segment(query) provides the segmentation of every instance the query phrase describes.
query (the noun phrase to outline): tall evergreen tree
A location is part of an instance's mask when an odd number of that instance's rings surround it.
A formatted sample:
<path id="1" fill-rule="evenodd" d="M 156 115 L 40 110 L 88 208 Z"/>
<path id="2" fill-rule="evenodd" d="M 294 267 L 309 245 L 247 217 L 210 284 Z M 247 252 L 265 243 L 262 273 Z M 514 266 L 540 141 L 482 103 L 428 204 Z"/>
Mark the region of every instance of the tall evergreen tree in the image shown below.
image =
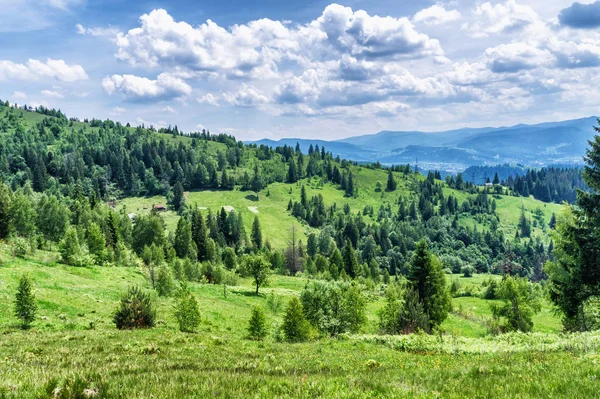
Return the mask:
<path id="1" fill-rule="evenodd" d="M 255 216 L 252 227 L 252 239 L 251 239 L 253 246 L 257 249 L 261 249 L 262 247 L 262 235 L 260 223 L 258 217 L 259 216 Z"/>
<path id="2" fill-rule="evenodd" d="M 420 300 L 423 304 L 423 308 L 429 319 L 430 328 L 432 329 L 438 326 L 446 319 L 451 307 L 451 300 L 446 283 L 445 275 L 442 268 L 442 264 L 436 256 L 430 253 L 426 240 L 421 240 L 417 244 L 410 266 L 410 272 L 408 278 L 411 285 L 417 292 Z"/>
<path id="3" fill-rule="evenodd" d="M 27 329 L 35 319 L 35 315 L 37 310 L 37 305 L 35 297 L 32 291 L 32 287 L 31 280 L 26 275 L 22 275 L 19 284 L 15 300 L 15 316 L 21 320 L 22 326 L 23 329 Z"/>

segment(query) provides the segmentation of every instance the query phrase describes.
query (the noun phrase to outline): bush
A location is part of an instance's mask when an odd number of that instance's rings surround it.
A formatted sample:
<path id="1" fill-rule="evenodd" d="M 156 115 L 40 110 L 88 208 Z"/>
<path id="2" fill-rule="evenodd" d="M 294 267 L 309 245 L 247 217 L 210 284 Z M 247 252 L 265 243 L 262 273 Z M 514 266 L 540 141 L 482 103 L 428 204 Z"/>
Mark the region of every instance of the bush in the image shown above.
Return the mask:
<path id="1" fill-rule="evenodd" d="M 496 280 L 490 280 L 487 284 L 487 286 L 484 293 L 483 298 L 488 300 L 497 299 L 497 297 L 496 292 L 498 288 L 498 284 Z"/>
<path id="2" fill-rule="evenodd" d="M 271 292 L 267 295 L 266 299 L 266 302 L 267 306 L 272 313 L 276 314 L 281 310 L 283 303 L 283 301 L 281 297 L 276 295 L 272 292 Z"/>
<path id="3" fill-rule="evenodd" d="M 493 304 L 491 308 L 495 324 L 495 328 L 502 332 L 515 331 L 528 332 L 533 329 L 533 315 L 541 310 L 541 306 L 538 294 L 531 283 L 523 278 L 507 276 L 499 286 L 496 292 L 497 297 L 503 301 L 502 305 Z"/>
<path id="4" fill-rule="evenodd" d="M 252 310 L 252 314 L 249 321 L 248 332 L 248 339 L 260 341 L 267 335 L 266 322 L 266 318 L 264 312 L 261 308 L 255 306 Z"/>
<path id="5" fill-rule="evenodd" d="M 459 296 L 460 296 L 461 286 L 461 285 L 460 281 L 455 279 L 455 280 L 452 281 L 450 288 L 450 292 L 451 296 L 455 298 Z"/>
<path id="6" fill-rule="evenodd" d="M 184 284 L 181 289 L 179 294 L 180 298 L 176 306 L 175 315 L 179 325 L 180 331 L 185 332 L 195 332 L 201 321 L 201 317 L 197 301 L 191 292 L 187 288 Z"/>
<path id="7" fill-rule="evenodd" d="M 414 289 L 409 287 L 400 295 L 400 288 L 396 286 L 390 286 L 386 292 L 387 301 L 386 306 L 380 311 L 380 327 L 383 333 L 390 334 L 408 334 L 420 331 L 430 332 L 430 322 L 423 305 L 419 299 L 418 292 Z"/>
<path id="8" fill-rule="evenodd" d="M 113 321 L 118 329 L 152 328 L 155 324 L 156 313 L 150 296 L 137 286 L 131 286 L 121 299 L 120 307 L 114 313 Z"/>
<path id="9" fill-rule="evenodd" d="M 12 245 L 12 249 L 13 255 L 20 258 L 24 258 L 27 254 L 29 251 L 29 245 L 27 241 L 23 238 L 21 237 L 17 237 L 13 240 Z"/>
<path id="10" fill-rule="evenodd" d="M 289 301 L 284 317 L 282 328 L 285 340 L 289 342 L 299 342 L 306 341 L 309 336 L 309 324 L 304 315 L 300 300 L 294 296 Z"/>
<path id="11" fill-rule="evenodd" d="M 168 266 L 164 265 L 159 268 L 156 281 L 155 288 L 159 296 L 163 296 L 167 297 L 171 295 L 173 291 L 174 287 L 174 283 L 172 275 L 170 270 Z"/>
<path id="12" fill-rule="evenodd" d="M 475 270 L 472 266 L 464 266 L 461 271 L 463 275 L 463 277 L 469 278 L 473 277 Z"/>
<path id="13" fill-rule="evenodd" d="M 365 308 L 365 301 L 355 284 L 339 283 L 312 282 L 301 292 L 301 299 L 303 312 L 307 320 L 323 334 L 333 336 L 347 332 L 356 333 L 366 321 Z"/>
<path id="14" fill-rule="evenodd" d="M 27 329 L 35 319 L 35 314 L 37 310 L 37 305 L 34 294 L 32 292 L 32 287 L 30 279 L 25 274 L 21 277 L 16 295 L 15 304 L 15 316 L 21 320 L 23 329 Z"/>

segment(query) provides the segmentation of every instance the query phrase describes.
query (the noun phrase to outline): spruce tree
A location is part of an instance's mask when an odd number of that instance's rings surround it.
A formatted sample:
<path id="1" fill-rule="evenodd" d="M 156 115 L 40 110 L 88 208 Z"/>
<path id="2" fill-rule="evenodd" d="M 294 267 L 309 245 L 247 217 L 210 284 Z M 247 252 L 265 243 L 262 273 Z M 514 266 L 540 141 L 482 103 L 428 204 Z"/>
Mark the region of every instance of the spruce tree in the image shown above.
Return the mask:
<path id="1" fill-rule="evenodd" d="M 397 183 L 393 175 L 392 169 L 389 169 L 388 171 L 387 190 L 388 191 L 395 191 L 397 187 Z"/>
<path id="2" fill-rule="evenodd" d="M 37 309 L 37 305 L 35 297 L 32 291 L 32 285 L 30 280 L 26 275 L 22 275 L 19 284 L 15 300 L 15 316 L 21 320 L 21 325 L 23 329 L 28 329 L 33 321 L 35 320 L 35 316 Z"/>
<path id="3" fill-rule="evenodd" d="M 307 341 L 309 334 L 309 324 L 304 315 L 302 305 L 297 296 L 293 296 L 288 303 L 283 320 L 282 331 L 287 342 L 298 342 Z"/>
<path id="4" fill-rule="evenodd" d="M 267 335 L 266 320 L 265 314 L 261 307 L 253 306 L 251 317 L 249 321 L 248 332 L 248 339 L 259 341 L 265 339 L 263 338 Z"/>
<path id="5" fill-rule="evenodd" d="M 429 321 L 430 329 L 437 327 L 446 319 L 451 307 L 451 299 L 446 284 L 446 280 L 441 263 L 437 257 L 429 252 L 428 245 L 424 239 L 418 242 L 411 261 L 410 272 L 408 277 L 411 287 L 417 291 L 419 298 L 423 305 L 424 312 L 428 315 Z"/>
<path id="6" fill-rule="evenodd" d="M 259 219 L 257 216 L 255 216 L 252 227 L 252 233 L 251 240 L 254 248 L 258 250 L 262 248 L 262 234 Z"/>

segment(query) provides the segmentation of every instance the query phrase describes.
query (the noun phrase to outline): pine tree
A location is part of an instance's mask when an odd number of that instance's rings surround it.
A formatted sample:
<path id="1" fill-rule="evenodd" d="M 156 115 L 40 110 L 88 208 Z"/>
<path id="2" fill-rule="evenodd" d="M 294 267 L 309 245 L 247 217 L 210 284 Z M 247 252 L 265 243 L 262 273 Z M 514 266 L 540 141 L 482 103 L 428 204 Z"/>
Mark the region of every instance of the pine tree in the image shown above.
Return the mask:
<path id="1" fill-rule="evenodd" d="M 301 303 L 297 296 L 293 296 L 288 303 L 284 316 L 282 328 L 285 339 L 289 342 L 298 342 L 307 341 L 309 334 L 309 324 L 304 315 Z"/>
<path id="2" fill-rule="evenodd" d="M 185 198 L 184 197 L 184 190 L 182 184 L 178 181 L 174 186 L 172 190 L 173 197 L 172 202 L 173 207 L 178 213 L 180 209 L 183 206 Z"/>
<path id="3" fill-rule="evenodd" d="M 420 300 L 423 304 L 423 308 L 429 319 L 430 328 L 432 329 L 438 326 L 446 319 L 451 307 L 451 299 L 446 285 L 446 281 L 441 262 L 436 256 L 430 253 L 427 244 L 425 240 L 420 240 L 417 245 L 411 261 L 410 272 L 408 278 L 412 287 L 417 291 Z"/>
<path id="4" fill-rule="evenodd" d="M 11 199 L 10 192 L 8 188 L 4 183 L 0 183 L 0 239 L 4 239 L 8 237 L 9 233 L 9 229 L 11 224 Z"/>
<path id="5" fill-rule="evenodd" d="M 261 341 L 267 335 L 266 320 L 265 314 L 261 307 L 254 306 L 252 309 L 252 313 L 251 317 L 249 321 L 248 332 L 248 338 L 252 340 Z"/>
<path id="6" fill-rule="evenodd" d="M 345 244 L 343 248 L 343 253 L 344 269 L 347 275 L 352 278 L 356 277 L 358 266 L 358 261 L 354 249 L 350 240 L 347 238 Z"/>
<path id="7" fill-rule="evenodd" d="M 261 228 L 259 220 L 257 216 L 255 216 L 252 227 L 252 235 L 251 240 L 254 247 L 254 248 L 258 250 L 262 248 L 262 235 Z"/>
<path id="8" fill-rule="evenodd" d="M 178 257 L 185 258 L 189 255 L 192 242 L 192 233 L 190 224 L 184 217 L 180 217 L 177 226 L 173 243 L 174 248 Z"/>
<path id="9" fill-rule="evenodd" d="M 197 252 L 197 256 L 199 261 L 203 261 L 207 259 L 207 232 L 205 222 L 200 210 L 196 207 L 192 212 L 191 217 L 192 241 L 196 244 Z"/>
<path id="10" fill-rule="evenodd" d="M 389 169 L 388 171 L 387 190 L 388 191 L 395 191 L 397 187 L 397 183 L 393 175 L 392 169 Z"/>
<path id="11" fill-rule="evenodd" d="M 348 172 L 347 181 L 346 179 L 345 195 L 348 197 L 353 197 L 354 195 L 354 184 L 352 172 Z"/>
<path id="12" fill-rule="evenodd" d="M 156 280 L 155 288 L 159 296 L 163 296 L 167 297 L 171 295 L 173 291 L 174 287 L 174 283 L 173 278 L 171 271 L 167 265 L 163 265 L 159 267 Z"/>
<path id="13" fill-rule="evenodd" d="M 32 285 L 30 280 L 26 275 L 22 275 L 19 284 L 15 300 L 15 316 L 21 320 L 23 330 L 24 329 L 28 329 L 33 321 L 35 320 L 35 316 L 37 309 L 37 305 L 35 296 L 32 292 Z"/>

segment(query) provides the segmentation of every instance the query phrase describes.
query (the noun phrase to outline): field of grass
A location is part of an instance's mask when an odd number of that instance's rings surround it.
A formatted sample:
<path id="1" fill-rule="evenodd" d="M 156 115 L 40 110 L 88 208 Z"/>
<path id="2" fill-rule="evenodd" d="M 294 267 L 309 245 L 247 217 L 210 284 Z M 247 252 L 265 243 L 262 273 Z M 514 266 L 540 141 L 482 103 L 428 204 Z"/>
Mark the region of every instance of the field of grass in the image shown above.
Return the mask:
<path id="1" fill-rule="evenodd" d="M 298 277 L 272 276 L 270 285 L 255 297 L 250 279 L 239 279 L 237 286 L 227 287 L 195 283 L 190 285 L 199 302 L 203 322 L 196 334 L 179 333 L 173 313 L 174 298 L 156 298 L 158 323 L 154 330 L 120 331 L 115 329 L 111 317 L 123 290 L 133 284 L 149 289 L 149 283 L 140 269 L 113 267 L 72 267 L 54 263 L 58 254 L 39 251 L 31 260 L 14 259 L 5 254 L 0 276 L 0 397 L 21 398 L 55 397 L 57 387 L 67 397 L 75 397 L 86 389 L 96 397 L 160 398 L 193 397 L 357 397 L 545 397 L 554 396 L 593 397 L 598 394 L 597 386 L 600 339 L 598 334 L 567 336 L 559 335 L 559 320 L 550 313 L 538 315 L 535 320 L 537 333 L 489 337 L 481 320 L 489 317 L 489 301 L 473 297 L 454 298 L 454 306 L 470 310 L 475 317 L 469 318 L 455 311 L 443 325 L 444 336 L 419 336 L 389 337 L 377 335 L 377 311 L 385 304 L 382 297 L 372 293 L 367 305 L 368 323 L 360 335 L 331 339 L 323 338 L 300 344 L 279 343 L 270 335 L 262 344 L 246 340 L 246 329 L 252 305 L 266 308 L 268 325 L 275 326 L 281 322 L 283 309 L 274 312 L 268 309 L 266 295 L 271 292 L 285 304 L 292 295 L 298 295 L 308 280 Z M 12 314 L 12 304 L 19 276 L 23 273 L 31 275 L 39 307 L 38 316 L 31 331 L 20 331 Z M 476 276 L 470 279 L 452 276 L 479 286 L 488 276 Z"/>

